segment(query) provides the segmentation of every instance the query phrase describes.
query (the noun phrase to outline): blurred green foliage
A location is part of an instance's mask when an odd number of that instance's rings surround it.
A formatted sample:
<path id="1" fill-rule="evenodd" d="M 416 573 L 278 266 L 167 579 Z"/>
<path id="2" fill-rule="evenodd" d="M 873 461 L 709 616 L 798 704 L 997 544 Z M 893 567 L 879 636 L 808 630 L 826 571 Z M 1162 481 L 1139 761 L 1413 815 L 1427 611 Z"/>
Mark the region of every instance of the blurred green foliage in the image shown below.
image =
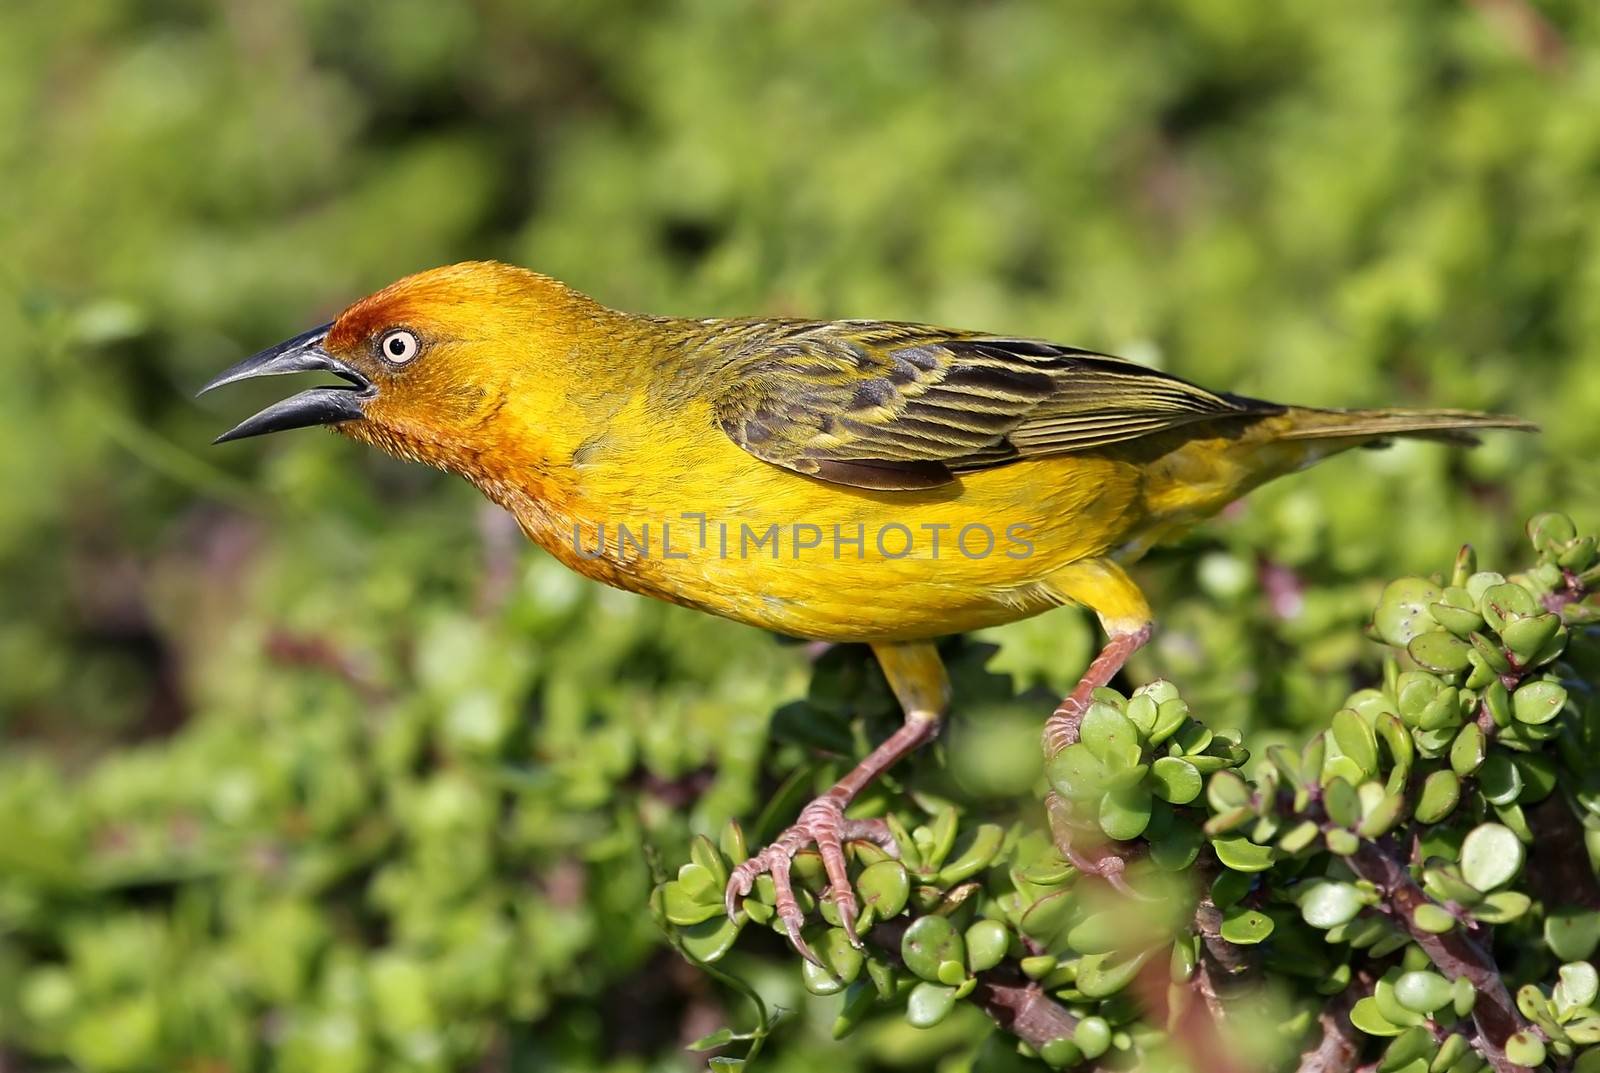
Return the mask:
<path id="1" fill-rule="evenodd" d="M 653 880 L 644 847 L 679 861 L 691 837 L 769 804 L 765 836 L 840 749 L 790 707 L 807 678 L 806 654 L 740 627 L 590 587 L 530 551 L 466 487 L 314 433 L 214 452 L 203 446 L 228 418 L 188 395 L 216 367 L 331 316 L 341 304 L 408 271 L 464 257 L 498 256 L 555 274 L 613 304 L 661 312 L 893 316 L 1043 336 L 1145 359 L 1218 388 L 1318 405 L 1427 404 L 1508 409 L 1545 424 L 1543 438 L 1496 435 L 1471 454 L 1414 444 L 1347 457 L 1271 487 L 1141 570 L 1163 627 L 1131 678 L 1170 677 L 1214 729 L 1238 729 L 1251 750 L 1303 737 L 1355 687 L 1379 682 L 1377 647 L 1359 637 L 1386 577 L 1432 569 L 1465 540 L 1501 561 L 1527 513 L 1554 503 L 1592 531 L 1600 505 L 1600 17 L 1586 1 L 1318 5 L 1166 0 L 1141 5 L 629 2 L 585 4 L 185 0 L 10 1 L 0 17 L 0 964 L 0 1058 L 89 1070 L 197 1069 L 675 1069 L 693 1065 L 680 1046 L 727 1021 L 732 997 L 679 966 L 644 909 Z M 1072 683 L 1095 643 L 1087 623 L 1067 611 L 989 633 L 1000 652 L 961 648 L 948 773 L 971 794 L 1026 799 L 1044 698 Z M 749 953 L 748 973 L 768 999 L 798 1010 L 767 1046 L 771 1069 L 849 1069 L 956 1062 L 981 1025 L 886 1028 L 827 1043 L 838 999 L 810 1000 L 776 943 Z M 890 715 L 848 692 L 857 734 L 883 732 Z M 1554 43 L 1540 46 L 1522 15 L 1538 10 Z"/>

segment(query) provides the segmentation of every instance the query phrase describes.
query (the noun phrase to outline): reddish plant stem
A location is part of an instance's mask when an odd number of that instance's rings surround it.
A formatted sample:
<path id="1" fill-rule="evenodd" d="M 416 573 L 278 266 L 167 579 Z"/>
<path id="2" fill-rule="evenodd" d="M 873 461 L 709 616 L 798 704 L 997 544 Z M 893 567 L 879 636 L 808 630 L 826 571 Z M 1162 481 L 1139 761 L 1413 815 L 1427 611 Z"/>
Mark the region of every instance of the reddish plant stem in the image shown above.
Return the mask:
<path id="1" fill-rule="evenodd" d="M 1573 906 L 1587 910 L 1600 910 L 1600 879 L 1591 867 L 1582 826 L 1561 792 L 1555 792 L 1533 809 L 1528 819 L 1540 836 L 1531 849 L 1535 864 L 1527 870 L 1528 879 L 1546 906 Z"/>
<path id="2" fill-rule="evenodd" d="M 1051 998 L 1039 985 L 1023 976 L 1013 966 L 1004 965 L 977 975 L 977 984 L 968 999 L 982 1010 L 1002 1029 L 1037 1050 L 1058 1038 L 1071 1039 L 1079 1021 L 1062 1005 Z M 887 951 L 898 965 L 902 939 L 911 921 L 898 919 L 876 925 L 867 937 L 871 942 Z M 1087 1073 L 1096 1073 L 1100 1068 L 1096 1063 L 1074 1067 Z"/>
<path id="3" fill-rule="evenodd" d="M 1356 1002 L 1370 990 L 1370 985 L 1354 984 L 1332 1000 L 1319 1015 L 1318 1021 L 1322 1029 L 1322 1037 L 1316 1047 L 1303 1053 L 1296 1073 L 1351 1073 L 1357 1068 L 1365 1037 L 1350 1022 L 1350 1013 Z"/>
<path id="4" fill-rule="evenodd" d="M 1435 903 L 1412 879 L 1401 858 L 1378 843 L 1364 840 L 1355 854 L 1345 858 L 1356 874 L 1374 884 L 1385 896 L 1397 920 L 1447 978 L 1467 977 L 1478 994 L 1472 1017 L 1479 1031 L 1481 1049 L 1493 1068 L 1502 1073 L 1526 1068 L 1511 1062 L 1503 1052 L 1508 1037 L 1528 1027 L 1515 1006 L 1491 953 L 1459 927 L 1441 936 L 1418 928 L 1413 917 L 1419 907 Z"/>
<path id="5" fill-rule="evenodd" d="M 1207 896 L 1201 899 L 1195 911 L 1194 923 L 1202 943 L 1202 956 L 1210 962 L 1211 976 L 1223 981 L 1223 988 L 1227 989 L 1254 976 L 1258 968 L 1249 948 L 1229 942 L 1221 936 L 1222 913 Z"/>
<path id="6" fill-rule="evenodd" d="M 1071 1038 L 1078 1020 L 1061 1005 L 1053 1000 L 1036 984 L 1021 977 L 1010 979 L 994 970 L 979 975 L 977 984 L 970 998 L 1002 1029 L 1038 1050 L 1055 1038 Z"/>
<path id="7" fill-rule="evenodd" d="M 1588 597 L 1588 588 L 1583 578 L 1569 570 L 1564 570 L 1561 587 L 1543 597 L 1542 603 L 1547 611 L 1559 613 L 1567 606 L 1580 603 Z"/>

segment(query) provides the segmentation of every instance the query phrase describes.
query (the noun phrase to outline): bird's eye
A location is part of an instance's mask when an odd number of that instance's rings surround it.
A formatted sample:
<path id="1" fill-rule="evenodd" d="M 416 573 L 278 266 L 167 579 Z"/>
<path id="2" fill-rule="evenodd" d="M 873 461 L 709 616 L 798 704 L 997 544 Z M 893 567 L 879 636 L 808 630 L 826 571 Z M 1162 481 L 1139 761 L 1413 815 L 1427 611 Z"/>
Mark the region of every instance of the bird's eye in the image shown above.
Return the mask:
<path id="1" fill-rule="evenodd" d="M 385 334 L 380 343 L 380 351 L 385 360 L 396 365 L 406 364 L 416 357 L 420 349 L 419 341 L 414 333 L 405 329 L 395 329 Z"/>

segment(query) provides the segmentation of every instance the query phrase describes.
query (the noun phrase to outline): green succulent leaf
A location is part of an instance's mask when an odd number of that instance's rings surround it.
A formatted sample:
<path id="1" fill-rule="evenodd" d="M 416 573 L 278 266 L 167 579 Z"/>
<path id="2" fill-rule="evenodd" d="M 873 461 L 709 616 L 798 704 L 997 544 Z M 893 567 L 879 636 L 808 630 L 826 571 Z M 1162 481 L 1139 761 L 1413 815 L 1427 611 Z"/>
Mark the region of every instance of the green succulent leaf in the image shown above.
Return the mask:
<path id="1" fill-rule="evenodd" d="M 1205 840 L 1202 830 L 1189 819 L 1177 816 L 1171 808 L 1155 806 L 1145 836 L 1149 843 L 1150 860 L 1158 867 L 1169 872 L 1177 872 L 1189 868 L 1197 858 Z"/>
<path id="2" fill-rule="evenodd" d="M 1224 910 L 1237 904 L 1249 893 L 1256 881 L 1251 874 L 1229 870 L 1222 870 L 1213 881 L 1210 890 L 1211 901 L 1218 908 Z"/>
<path id="3" fill-rule="evenodd" d="M 1439 587 L 1426 579 L 1417 577 L 1408 577 L 1393 581 L 1384 589 L 1374 616 L 1374 626 L 1379 635 L 1386 643 L 1403 648 L 1415 637 L 1437 627 L 1427 610 L 1430 605 L 1439 602 L 1443 594 Z"/>
<path id="4" fill-rule="evenodd" d="M 873 908 L 878 920 L 886 920 L 898 915 L 905 907 L 909 899 L 911 883 L 904 864 L 892 859 L 877 862 L 866 867 L 856 878 L 855 887 L 862 904 Z"/>
<path id="5" fill-rule="evenodd" d="M 999 964 L 1004 958 L 1010 944 L 1010 935 L 1004 924 L 995 920 L 986 919 L 974 922 L 964 934 L 968 968 L 973 972 L 983 972 Z"/>
<path id="6" fill-rule="evenodd" d="M 1532 898 L 1519 891 L 1503 890 L 1487 895 L 1482 902 L 1472 909 L 1472 914 L 1475 919 L 1491 924 L 1500 924 L 1509 923 L 1525 915 L 1532 906 Z"/>
<path id="7" fill-rule="evenodd" d="M 926 981 L 914 985 L 907 998 L 906 1021 L 914 1027 L 923 1029 L 932 1028 L 945 1020 L 955 1008 L 957 988 Z"/>
<path id="8" fill-rule="evenodd" d="M 1378 752 L 1375 732 L 1365 719 L 1352 709 L 1347 708 L 1335 713 L 1332 724 L 1333 736 L 1343 755 L 1353 762 L 1364 775 L 1375 775 L 1378 770 Z"/>
<path id="9" fill-rule="evenodd" d="M 1537 1067 L 1543 1064 L 1546 1058 L 1546 1048 L 1544 1042 L 1530 1031 L 1523 1031 L 1515 1034 L 1507 1039 L 1504 1050 L 1507 1059 L 1516 1065 L 1530 1067 Z"/>
<path id="10" fill-rule="evenodd" d="M 1070 923 L 1077 908 L 1077 899 L 1071 891 L 1062 891 L 1044 897 L 1027 909 L 1022 916 L 1019 927 L 1024 935 L 1048 945 L 1065 932 Z"/>
<path id="11" fill-rule="evenodd" d="M 1108 704 L 1097 702 L 1089 707 L 1080 724 L 1080 742 L 1105 765 L 1112 770 L 1129 767 L 1138 764 L 1142 749 L 1138 728 L 1123 712 Z"/>
<path id="12" fill-rule="evenodd" d="M 1272 847 L 1258 845 L 1243 837 L 1212 839 L 1212 846 L 1218 858 L 1227 868 L 1244 873 L 1261 872 L 1271 867 L 1278 856 Z"/>
<path id="13" fill-rule="evenodd" d="M 1416 663 L 1429 670 L 1442 674 L 1453 674 L 1468 670 L 1471 646 L 1459 637 L 1447 632 L 1429 632 L 1414 637 L 1407 646 L 1407 652 Z"/>
<path id="14" fill-rule="evenodd" d="M 1040 1048 L 1039 1057 L 1050 1069 L 1066 1069 L 1080 1064 L 1084 1058 L 1082 1051 L 1072 1039 L 1058 1037 L 1048 1041 Z"/>
<path id="15" fill-rule="evenodd" d="M 1185 702 L 1177 698 L 1170 698 L 1160 702 L 1154 726 L 1149 735 L 1150 746 L 1158 746 L 1167 741 L 1187 725 L 1189 710 Z"/>
<path id="16" fill-rule="evenodd" d="M 1415 818 L 1420 822 L 1429 824 L 1438 823 L 1450 815 L 1458 805 L 1461 793 L 1461 780 L 1452 770 L 1442 769 L 1432 773 L 1425 779 L 1414 810 Z"/>
<path id="17" fill-rule="evenodd" d="M 724 827 L 720 836 L 718 846 L 723 856 L 735 866 L 745 861 L 749 856 L 745 836 L 742 827 L 737 820 L 730 819 Z"/>
<path id="18" fill-rule="evenodd" d="M 994 824 L 982 824 L 963 832 L 957 837 L 952 851 L 956 857 L 941 868 L 937 877 L 939 884 L 947 887 L 960 883 L 986 869 L 999 853 L 1004 839 L 1004 829 Z"/>
<path id="19" fill-rule="evenodd" d="M 688 888 L 680 881 L 666 883 L 662 890 L 662 902 L 665 916 L 670 923 L 680 926 L 690 926 L 724 914 L 720 889 L 715 889 L 715 898 L 708 896 L 713 888 L 698 885 L 695 889 Z M 703 872 L 695 864 L 685 864 L 683 869 L 693 869 Z"/>
<path id="20" fill-rule="evenodd" d="M 1552 995 L 1552 999 L 1558 1011 L 1564 1015 L 1572 1011 L 1593 1006 L 1600 993 L 1600 978 L 1594 965 L 1588 962 L 1570 962 L 1561 966 L 1559 970 L 1559 980 Z"/>
<path id="21" fill-rule="evenodd" d="M 1475 774 L 1485 761 L 1487 754 L 1487 744 L 1485 736 L 1476 723 L 1469 722 L 1463 726 L 1453 740 L 1449 754 L 1451 769 L 1459 776 L 1464 778 Z"/>
<path id="22" fill-rule="evenodd" d="M 1316 881 L 1307 885 L 1297 897 L 1302 917 L 1309 925 L 1320 930 L 1327 930 L 1349 922 L 1355 918 L 1368 903 L 1359 889 L 1352 884 L 1334 881 Z"/>
<path id="23" fill-rule="evenodd" d="M 1416 1013 L 1429 1014 L 1444 1007 L 1452 1001 L 1454 992 L 1451 982 L 1437 973 L 1430 971 L 1413 971 L 1402 974 L 1393 984 L 1396 1000 L 1403 1006 Z"/>
<path id="24" fill-rule="evenodd" d="M 1519 803 L 1537 803 L 1548 797 L 1555 789 L 1560 779 L 1560 771 L 1554 759 L 1547 755 L 1536 753 L 1519 753 L 1512 758 L 1523 783 L 1523 789 L 1518 798 Z"/>
<path id="25" fill-rule="evenodd" d="M 1367 839 L 1377 839 L 1388 833 L 1400 820 L 1406 803 L 1400 793 L 1383 793 L 1367 812 L 1357 829 L 1357 833 Z"/>
<path id="26" fill-rule="evenodd" d="M 1077 971 L 1077 987 L 1085 996 L 1096 999 L 1109 997 L 1125 988 L 1135 977 L 1154 952 L 1148 950 L 1132 955 L 1117 953 L 1087 955 L 1079 959 Z"/>
<path id="27" fill-rule="evenodd" d="M 1562 548 L 1574 540 L 1578 535 L 1577 527 L 1570 517 L 1560 512 L 1542 512 L 1531 517 L 1525 527 L 1529 539 L 1536 551 L 1547 554 Z"/>
<path id="28" fill-rule="evenodd" d="M 1201 775 L 1194 765 L 1183 759 L 1169 756 L 1157 759 L 1151 766 L 1150 775 L 1156 796 L 1170 803 L 1182 805 L 1192 802 L 1199 797 L 1203 787 Z"/>
<path id="29" fill-rule="evenodd" d="M 1566 689 L 1557 683 L 1548 681 L 1533 681 L 1521 685 L 1512 696 L 1513 713 L 1516 719 L 1525 724 L 1542 725 L 1556 718 L 1565 706 L 1568 698 Z"/>
<path id="30" fill-rule="evenodd" d="M 1475 605 L 1470 607 L 1463 607 L 1444 602 L 1427 605 L 1431 617 L 1457 638 L 1465 639 L 1483 627 L 1484 622 Z M 1447 599 L 1451 590 L 1446 590 Z M 1465 590 L 1455 590 L 1461 592 L 1465 596 Z"/>
<path id="31" fill-rule="evenodd" d="M 1260 943 L 1270 937 L 1275 928 L 1275 923 L 1271 917 L 1257 910 L 1239 906 L 1234 906 L 1225 911 L 1219 931 L 1222 938 L 1237 945 L 1252 945 Z"/>
<path id="32" fill-rule="evenodd" d="M 1032 955 L 1019 960 L 1019 967 L 1029 979 L 1040 980 L 1057 970 L 1057 959 L 1052 955 Z"/>
<path id="33" fill-rule="evenodd" d="M 1219 813 L 1248 805 L 1251 799 L 1251 791 L 1247 783 L 1236 773 L 1229 771 L 1219 771 L 1212 775 L 1207 785 L 1207 799 L 1212 809 Z"/>
<path id="34" fill-rule="evenodd" d="M 1527 589 L 1518 584 L 1504 583 L 1486 589 L 1480 600 L 1481 611 L 1489 627 L 1500 633 L 1509 622 L 1539 614 L 1540 609 Z"/>
<path id="35" fill-rule="evenodd" d="M 1500 824 L 1486 823 L 1478 826 L 1469 832 L 1462 844 L 1461 857 L 1462 872 L 1467 882 L 1479 891 L 1486 892 L 1493 891 L 1511 881 L 1521 869 L 1525 859 L 1525 850 L 1521 842 L 1510 829 Z"/>
<path id="36" fill-rule="evenodd" d="M 845 998 L 831 1030 L 831 1037 L 836 1041 L 845 1039 L 854 1032 L 877 1006 L 880 1000 L 877 991 L 868 980 L 856 980 L 846 989 Z"/>
<path id="37" fill-rule="evenodd" d="M 1520 771 L 1503 749 L 1495 749 L 1488 755 L 1478 773 L 1479 788 L 1488 802 L 1498 805 L 1508 805 L 1514 803 L 1522 791 L 1522 780 Z"/>
<path id="38" fill-rule="evenodd" d="M 740 931 L 740 926 L 720 912 L 716 916 L 694 924 L 680 928 L 678 934 L 684 949 L 697 960 L 709 964 L 720 960 L 732 947 Z"/>
<path id="39" fill-rule="evenodd" d="M 1112 1032 L 1110 1025 L 1103 1017 L 1091 1016 L 1081 1020 L 1074 1032 L 1073 1040 L 1085 1059 L 1092 1060 L 1097 1059 L 1105 1053 L 1111 1044 Z"/>
<path id="40" fill-rule="evenodd" d="M 1331 820 L 1342 827 L 1353 828 L 1361 821 L 1362 807 L 1360 799 L 1353 784 L 1343 778 L 1335 777 L 1324 786 L 1324 805 Z"/>
<path id="41" fill-rule="evenodd" d="M 1353 1025 L 1367 1035 L 1379 1037 L 1398 1037 L 1406 1028 L 1389 1022 L 1379 1010 L 1375 999 L 1371 995 L 1361 998 L 1352 1008 L 1350 1018 Z"/>
<path id="42" fill-rule="evenodd" d="M 1433 1056 L 1437 1045 L 1431 1032 L 1420 1025 L 1406 1030 L 1396 1037 L 1386 1049 L 1377 1066 L 1377 1073 L 1409 1073 L 1414 1068 L 1417 1073 L 1425 1073 L 1429 1061 Z"/>
<path id="43" fill-rule="evenodd" d="M 1143 834 L 1150 821 L 1153 801 L 1152 795 L 1148 788 L 1141 785 L 1124 790 L 1107 793 L 1101 800 L 1098 817 L 1100 827 L 1108 837 L 1118 840 L 1131 840 Z"/>
<path id="44" fill-rule="evenodd" d="M 1566 962 L 1589 960 L 1600 946 L 1600 910 L 1591 910 L 1575 907 L 1559 907 L 1546 914 L 1542 936 L 1556 957 Z"/>
<path id="45" fill-rule="evenodd" d="M 954 805 L 947 805 L 938 811 L 930 825 L 915 829 L 912 834 L 925 868 L 931 870 L 940 869 L 954 846 L 958 831 L 958 814 Z"/>
<path id="46" fill-rule="evenodd" d="M 1068 933 L 1067 942 L 1072 949 L 1082 954 L 1100 954 L 1112 952 L 1127 946 L 1130 920 L 1126 911 L 1119 908 L 1092 914 L 1073 927 Z"/>
<path id="47" fill-rule="evenodd" d="M 1103 793 L 1108 776 L 1106 767 L 1099 758 L 1086 744 L 1079 742 L 1060 751 L 1046 762 L 1046 776 L 1053 789 L 1070 801 L 1084 801 L 1096 798 Z"/>
<path id="48" fill-rule="evenodd" d="M 1428 902 L 1416 907 L 1413 913 L 1413 921 L 1420 930 L 1433 934 L 1444 934 L 1453 930 L 1457 924 L 1455 917 L 1442 907 Z"/>
<path id="49" fill-rule="evenodd" d="M 681 865 L 677 875 L 677 886 L 682 893 L 696 900 L 719 900 L 726 876 L 719 867 L 715 871 L 694 861 Z"/>
<path id="50" fill-rule="evenodd" d="M 1425 1016 L 1402 1005 L 1395 993 L 1395 984 L 1400 975 L 1399 970 L 1391 969 L 1374 984 L 1372 997 L 1385 1019 L 1394 1024 L 1407 1028 L 1419 1026 L 1426 1020 Z"/>
<path id="51" fill-rule="evenodd" d="M 1451 1033 L 1439 1044 L 1438 1051 L 1428 1067 L 1428 1073 L 1445 1073 L 1456 1068 L 1467 1056 L 1472 1049 L 1467 1037 L 1459 1033 Z"/>
<path id="52" fill-rule="evenodd" d="M 1508 674 L 1511 670 L 1511 664 L 1504 651 L 1499 645 L 1480 632 L 1472 635 L 1469 640 L 1477 657 L 1493 675 Z"/>
<path id="53" fill-rule="evenodd" d="M 1317 823 L 1311 820 L 1305 820 L 1280 836 L 1277 842 L 1278 848 L 1286 854 L 1292 855 L 1300 853 L 1315 844 L 1322 833 Z"/>
<path id="54" fill-rule="evenodd" d="M 1526 667 L 1534 664 L 1537 657 L 1554 638 L 1561 626 L 1560 616 L 1553 613 L 1545 613 L 1507 623 L 1501 631 L 1502 640 L 1520 665 Z"/>
<path id="55" fill-rule="evenodd" d="M 1358 851 L 1360 844 L 1360 839 L 1354 832 L 1338 829 L 1325 832 L 1325 840 L 1329 851 L 1337 855 L 1346 856 L 1353 855 Z"/>
<path id="56" fill-rule="evenodd" d="M 939 981 L 939 965 L 946 962 L 965 963 L 965 946 L 961 935 L 947 917 L 936 915 L 926 915 L 915 920 L 903 935 L 901 945 L 901 959 L 911 972 L 926 981 Z"/>

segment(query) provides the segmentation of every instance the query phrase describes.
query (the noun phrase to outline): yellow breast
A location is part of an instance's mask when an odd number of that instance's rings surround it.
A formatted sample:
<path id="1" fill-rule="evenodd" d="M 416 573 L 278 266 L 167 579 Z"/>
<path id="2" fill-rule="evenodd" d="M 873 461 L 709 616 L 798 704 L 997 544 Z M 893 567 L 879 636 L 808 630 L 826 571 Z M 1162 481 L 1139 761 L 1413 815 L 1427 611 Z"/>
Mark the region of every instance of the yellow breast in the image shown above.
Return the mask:
<path id="1" fill-rule="evenodd" d="M 1138 522 L 1142 482 L 1139 465 L 1108 457 L 1054 457 L 964 475 L 950 486 L 916 492 L 874 492 L 822 482 L 758 461 L 717 431 L 707 411 L 664 423 L 624 412 L 610 424 L 616 433 L 595 438 L 575 459 L 569 472 L 535 502 L 509 503 L 532 538 L 572 568 L 610 584 L 795 636 L 833 640 L 880 640 L 936 636 L 1024 618 L 1061 602 L 1042 581 L 1062 566 L 1113 549 Z"/>
<path id="2" fill-rule="evenodd" d="M 921 491 L 872 491 L 820 481 L 759 461 L 723 436 L 704 401 L 694 401 L 666 416 L 641 392 L 609 416 L 605 429 L 592 431 L 564 464 L 545 468 L 542 478 L 501 485 L 479 481 L 489 495 L 513 511 L 529 536 L 574 570 L 611 585 L 794 636 L 835 641 L 907 640 L 939 636 L 1022 619 L 1072 599 L 1109 609 L 1084 591 L 1084 571 L 1065 569 L 1098 557 L 1127 562 L 1272 476 L 1301 465 L 1306 449 L 1273 443 L 1270 433 L 1218 436 L 1201 427 L 1116 448 L 1027 459 L 961 476 L 949 485 Z"/>

